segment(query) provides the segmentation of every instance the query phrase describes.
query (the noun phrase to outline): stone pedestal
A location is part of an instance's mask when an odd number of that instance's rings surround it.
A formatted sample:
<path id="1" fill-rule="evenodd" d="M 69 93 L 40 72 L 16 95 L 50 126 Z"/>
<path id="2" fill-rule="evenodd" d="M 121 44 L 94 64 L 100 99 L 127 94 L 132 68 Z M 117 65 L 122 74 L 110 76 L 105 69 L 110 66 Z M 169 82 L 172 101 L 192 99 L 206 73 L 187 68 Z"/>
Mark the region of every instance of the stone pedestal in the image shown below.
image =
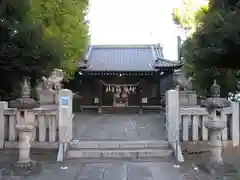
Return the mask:
<path id="1" fill-rule="evenodd" d="M 27 130 L 23 131 L 20 131 L 19 134 L 19 159 L 17 163 L 27 163 L 31 162 L 30 153 L 31 144 L 30 143 L 32 135 L 32 132 L 30 131 L 26 131 Z"/>
<path id="2" fill-rule="evenodd" d="M 33 164 L 34 162 L 31 160 L 30 155 L 31 144 L 33 133 L 34 128 L 35 130 L 36 124 L 35 117 L 34 113 L 26 110 L 22 110 L 17 112 L 17 120 L 16 129 L 18 130 L 19 134 L 19 159 L 16 163 L 16 166 L 23 167 L 27 167 Z"/>
<path id="3" fill-rule="evenodd" d="M 30 154 L 32 137 L 33 135 L 33 131 L 36 126 L 35 120 L 35 116 L 33 112 L 29 112 L 26 110 L 22 111 L 18 111 L 17 113 L 17 117 L 16 128 L 18 130 L 19 134 L 19 157 L 18 161 L 9 167 L 4 173 L 5 176 L 19 176 L 25 175 L 34 174 L 40 171 L 41 167 L 38 163 L 31 159 Z"/>
<path id="4" fill-rule="evenodd" d="M 25 78 L 23 87 L 22 88 L 22 97 L 14 101 L 10 101 L 9 103 L 9 107 L 12 108 L 17 108 L 16 121 L 16 129 L 18 130 L 19 134 L 19 160 L 7 169 L 4 171 L 4 175 L 7 176 L 16 175 L 14 176 L 23 175 L 27 175 L 38 172 L 40 167 L 36 162 L 31 160 L 30 155 L 31 143 L 32 139 L 33 131 L 36 126 L 35 115 L 33 111 L 33 109 L 39 107 L 38 103 L 34 100 L 35 99 L 30 98 L 30 86 L 29 79 Z"/>
<path id="5" fill-rule="evenodd" d="M 226 128 L 227 124 L 227 121 L 222 120 L 218 119 L 219 120 L 213 120 L 211 117 L 209 120 L 204 123 L 205 127 L 209 130 L 210 134 L 210 139 L 209 143 L 211 147 L 211 162 L 209 163 L 216 165 L 221 165 L 223 164 L 222 153 L 222 142 L 221 138 L 222 130 Z"/>
<path id="6" fill-rule="evenodd" d="M 182 106 L 193 106 L 197 105 L 197 95 L 195 91 L 181 91 L 179 92 L 180 104 Z"/>
<path id="7" fill-rule="evenodd" d="M 237 170 L 235 169 L 234 165 L 224 163 L 222 156 L 222 143 L 221 136 L 222 130 L 224 130 L 225 129 L 227 125 L 227 121 L 222 120 L 220 119 L 216 119 L 214 120 L 210 118 L 209 120 L 204 123 L 205 127 L 209 130 L 210 134 L 210 138 L 209 145 L 211 146 L 210 149 L 211 153 L 209 161 L 207 161 L 203 162 L 200 166 L 201 167 L 215 179 L 219 179 L 237 178 L 238 176 Z"/>
<path id="8" fill-rule="evenodd" d="M 39 98 L 40 105 L 50 105 L 55 104 L 55 101 L 54 92 L 51 91 L 47 89 L 40 89 L 42 90 L 38 90 Z"/>

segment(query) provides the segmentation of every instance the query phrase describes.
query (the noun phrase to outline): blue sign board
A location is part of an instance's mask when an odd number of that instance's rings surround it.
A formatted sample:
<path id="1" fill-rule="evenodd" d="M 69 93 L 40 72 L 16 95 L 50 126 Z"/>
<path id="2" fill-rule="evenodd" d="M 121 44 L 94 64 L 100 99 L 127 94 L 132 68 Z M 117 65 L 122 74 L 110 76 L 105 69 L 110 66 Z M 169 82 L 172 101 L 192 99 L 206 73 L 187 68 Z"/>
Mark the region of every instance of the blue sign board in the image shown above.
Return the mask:
<path id="1" fill-rule="evenodd" d="M 61 98 L 61 106 L 68 106 L 68 104 L 69 98 L 66 96 L 62 97 Z"/>

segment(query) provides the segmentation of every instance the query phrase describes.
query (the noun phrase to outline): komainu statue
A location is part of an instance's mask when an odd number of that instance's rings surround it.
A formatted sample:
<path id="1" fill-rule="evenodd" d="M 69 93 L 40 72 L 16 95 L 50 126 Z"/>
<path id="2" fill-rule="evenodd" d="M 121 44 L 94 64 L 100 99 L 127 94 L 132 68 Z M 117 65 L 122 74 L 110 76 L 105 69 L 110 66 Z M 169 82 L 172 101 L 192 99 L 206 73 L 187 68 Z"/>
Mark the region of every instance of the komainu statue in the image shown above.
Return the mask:
<path id="1" fill-rule="evenodd" d="M 176 85 L 175 88 L 177 90 L 179 90 L 180 105 L 183 106 L 196 106 L 197 104 L 197 95 L 195 91 L 193 91 L 192 82 L 193 78 L 191 77 L 186 77 L 186 76 L 182 70 L 177 70 L 179 71 L 174 72 L 174 80 Z"/>
<path id="2" fill-rule="evenodd" d="M 182 70 L 178 70 L 174 72 L 174 80 L 176 85 L 175 89 L 178 89 L 180 91 L 191 91 L 193 90 L 192 83 L 193 78 L 192 77 L 188 77 L 188 79 Z"/>
<path id="3" fill-rule="evenodd" d="M 62 83 L 64 76 L 63 71 L 60 69 L 54 69 L 50 76 L 48 78 L 44 77 L 42 77 L 43 83 L 43 88 L 45 89 L 57 91 L 61 89 L 62 85 L 61 83 Z"/>
<path id="4" fill-rule="evenodd" d="M 42 77 L 42 82 L 38 84 L 37 91 L 40 102 L 40 104 L 56 104 L 58 101 L 58 93 L 59 91 L 62 87 L 62 83 L 64 76 L 63 71 L 60 69 L 54 69 L 50 76 L 48 78 L 44 77 Z"/>

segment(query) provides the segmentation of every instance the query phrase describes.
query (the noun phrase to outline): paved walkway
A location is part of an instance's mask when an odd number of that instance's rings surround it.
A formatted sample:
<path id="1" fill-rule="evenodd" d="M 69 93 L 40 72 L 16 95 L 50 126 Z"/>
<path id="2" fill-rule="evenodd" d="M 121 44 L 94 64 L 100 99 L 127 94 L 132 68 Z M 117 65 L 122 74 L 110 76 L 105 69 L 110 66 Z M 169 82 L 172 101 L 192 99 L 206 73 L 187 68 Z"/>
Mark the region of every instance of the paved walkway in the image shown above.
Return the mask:
<path id="1" fill-rule="evenodd" d="M 120 161 L 116 162 L 100 163 L 82 163 L 74 161 L 70 161 L 66 164 L 68 164 L 69 170 L 61 170 L 58 165 L 54 167 L 52 166 L 46 166 L 44 169 L 42 174 L 34 177 L 24 178 L 27 180 L 57 180 L 61 179 L 62 180 L 174 180 L 178 179 L 181 180 L 185 180 L 179 170 L 174 168 L 171 163 L 165 162 L 157 163 L 159 162 L 147 162 L 137 163 Z"/>
<path id="2" fill-rule="evenodd" d="M 164 128 L 164 115 L 156 114 L 144 114 L 142 115 L 132 114 L 121 115 L 111 114 L 95 115 L 87 114 L 76 114 L 73 122 L 74 126 L 74 139 L 81 140 L 126 140 L 130 141 L 139 140 L 161 140 L 165 139 L 166 135 Z"/>
<path id="3" fill-rule="evenodd" d="M 164 162 L 157 159 L 151 160 L 148 162 L 131 162 L 123 160 L 105 160 L 105 162 L 102 160 L 88 161 L 70 160 L 66 162 L 67 170 L 61 170 L 61 164 L 55 163 L 56 157 L 56 152 L 36 152 L 32 151 L 32 158 L 36 160 L 42 164 L 42 171 L 38 174 L 34 176 L 28 177 L 20 177 L 10 178 L 7 180 L 177 180 L 215 180 L 200 170 L 195 168 L 194 164 L 198 164 L 202 156 L 191 156 L 185 158 L 186 162 L 182 165 L 180 167 L 176 167 L 173 162 Z M 18 155 L 16 151 L 5 150 L 0 152 L 0 173 L 6 167 L 10 164 L 16 161 Z M 228 149 L 224 151 L 224 160 L 228 163 L 235 164 L 236 168 L 240 171 L 240 149 L 231 150 L 233 149 Z M 236 178 L 232 179 L 228 179 L 228 177 L 225 177 L 224 180 L 240 180 Z M 0 175 L 0 180 L 3 178 Z"/>
<path id="4" fill-rule="evenodd" d="M 193 169 L 176 168 L 172 162 L 135 162 L 121 161 L 99 162 L 84 162 L 77 160 L 70 160 L 65 163 L 68 169 L 64 170 L 61 169 L 61 165 L 48 161 L 41 160 L 42 167 L 42 171 L 38 174 L 33 176 L 25 177 L 12 177 L 7 180 L 177 180 L 196 180 L 194 179 L 203 180 L 208 180 L 206 177 L 197 172 L 193 172 Z M 201 176 L 201 179 L 197 178 Z M 0 179 L 3 180 L 2 176 Z"/>

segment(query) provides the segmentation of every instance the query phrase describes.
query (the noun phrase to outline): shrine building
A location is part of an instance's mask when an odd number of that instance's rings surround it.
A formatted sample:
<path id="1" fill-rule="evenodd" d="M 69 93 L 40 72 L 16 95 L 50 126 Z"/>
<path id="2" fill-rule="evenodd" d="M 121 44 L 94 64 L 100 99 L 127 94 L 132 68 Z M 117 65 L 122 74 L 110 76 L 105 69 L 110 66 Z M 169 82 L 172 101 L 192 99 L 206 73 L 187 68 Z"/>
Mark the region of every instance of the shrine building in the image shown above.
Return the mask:
<path id="1" fill-rule="evenodd" d="M 162 106 L 164 95 L 165 97 L 165 91 L 171 89 L 173 86 L 173 73 L 175 69 L 179 69 L 182 65 L 177 61 L 171 61 L 164 58 L 162 48 L 159 44 L 146 44 L 142 45 L 90 45 L 87 52 L 84 60 L 80 60 L 78 64 L 78 70 L 76 79 L 78 84 L 75 91 L 80 95 L 79 103 L 82 108 L 92 108 L 101 109 L 105 107 L 117 108 L 120 107 L 129 108 L 133 107 L 137 108 L 152 107 L 158 107 Z"/>

